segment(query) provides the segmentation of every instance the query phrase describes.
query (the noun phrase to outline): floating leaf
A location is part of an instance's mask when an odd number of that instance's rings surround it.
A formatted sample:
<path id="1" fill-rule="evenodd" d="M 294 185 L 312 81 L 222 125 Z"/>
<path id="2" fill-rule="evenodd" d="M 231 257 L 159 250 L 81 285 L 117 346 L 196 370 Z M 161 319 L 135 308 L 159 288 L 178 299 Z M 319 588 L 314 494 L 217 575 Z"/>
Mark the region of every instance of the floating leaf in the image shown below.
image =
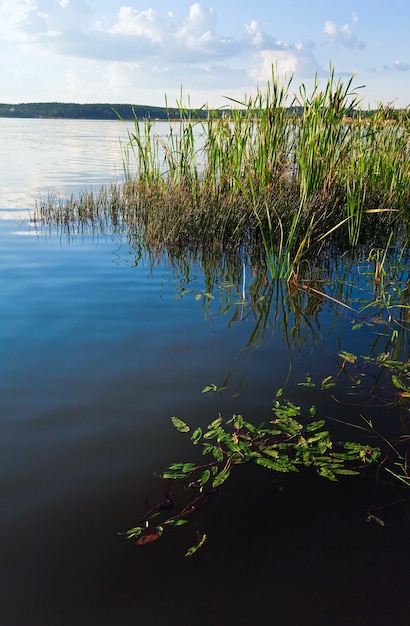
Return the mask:
<path id="1" fill-rule="evenodd" d="M 173 416 L 171 419 L 174 426 L 177 430 L 184 433 L 190 431 L 190 428 L 185 422 L 178 418 Z"/>
<path id="2" fill-rule="evenodd" d="M 345 468 L 333 468 L 333 471 L 338 474 L 347 475 L 356 475 L 360 474 L 360 472 L 353 470 Z"/>
<path id="3" fill-rule="evenodd" d="M 200 479 L 199 483 L 201 486 L 205 485 L 208 481 L 211 475 L 211 473 L 209 469 L 205 469 L 202 474 Z"/>
<path id="4" fill-rule="evenodd" d="M 203 294 L 200 293 L 196 294 L 195 299 L 197 301 L 201 300 L 202 296 L 202 295 Z"/>
<path id="5" fill-rule="evenodd" d="M 209 439 L 217 437 L 219 434 L 224 433 L 224 431 L 221 427 L 206 431 L 203 436 L 205 440 L 206 439 Z"/>
<path id="6" fill-rule="evenodd" d="M 392 382 L 395 387 L 402 390 L 406 390 L 406 388 L 405 386 L 396 375 L 392 374 L 391 377 Z"/>
<path id="7" fill-rule="evenodd" d="M 183 525 L 187 523 L 187 520 L 186 520 L 182 518 L 178 518 L 176 519 L 171 519 L 166 521 L 165 523 L 171 526 L 178 526 Z"/>
<path id="8" fill-rule="evenodd" d="M 243 426 L 243 419 L 242 415 L 234 415 L 233 424 L 235 429 L 240 430 Z"/>
<path id="9" fill-rule="evenodd" d="M 219 417 L 217 418 L 210 423 L 208 427 L 209 430 L 213 429 L 217 429 L 221 424 L 222 422 L 222 418 L 221 416 L 217 416 Z"/>
<path id="10" fill-rule="evenodd" d="M 300 415 L 300 407 L 295 405 L 289 401 L 282 405 L 278 402 L 275 402 L 275 406 L 273 408 L 275 415 L 282 420 L 284 418 L 284 424 L 290 424 L 291 422 L 285 419 L 293 417 Z M 293 424 L 298 424 L 293 419 Z M 297 426 L 301 427 L 300 425 Z"/>
<path id="11" fill-rule="evenodd" d="M 312 379 L 310 375 L 307 375 L 305 381 L 301 382 L 298 383 L 299 386 L 311 387 L 315 387 L 316 386 L 315 383 L 312 382 Z"/>
<path id="12" fill-rule="evenodd" d="M 360 329 L 363 325 L 363 323 L 357 323 L 352 326 L 352 330 L 356 330 Z"/>
<path id="13" fill-rule="evenodd" d="M 328 376 L 324 378 L 321 383 L 321 388 L 324 389 L 328 389 L 335 386 L 336 384 L 334 381 L 332 376 Z"/>
<path id="14" fill-rule="evenodd" d="M 343 351 L 339 352 L 339 356 L 346 361 L 352 363 L 356 363 L 357 361 L 357 356 L 354 355 L 354 354 L 341 350 Z"/>
<path id="15" fill-rule="evenodd" d="M 247 429 L 250 433 L 256 434 L 258 431 L 258 429 L 252 424 L 248 422 L 244 421 L 243 423 L 243 427 Z"/>
<path id="16" fill-rule="evenodd" d="M 185 554 L 185 556 L 190 556 L 194 554 L 199 548 L 201 548 L 207 539 L 207 535 L 204 533 L 202 534 L 197 531 L 197 537 L 198 543 L 195 545 L 190 547 Z"/>
<path id="17" fill-rule="evenodd" d="M 202 393 L 206 393 L 210 391 L 216 392 L 218 388 L 215 384 L 211 384 L 206 386 L 202 389 Z"/>
<path id="18" fill-rule="evenodd" d="M 142 536 L 136 541 L 136 545 L 143 545 L 148 543 L 152 543 L 160 538 L 162 533 L 158 532 L 153 532 Z"/>
<path id="19" fill-rule="evenodd" d="M 281 460 L 275 461 L 262 457 L 257 457 L 256 462 L 257 464 L 272 470 L 280 472 L 298 471 L 296 467 L 290 463 L 282 463 Z"/>
<path id="20" fill-rule="evenodd" d="M 280 429 L 289 434 L 294 435 L 298 434 L 303 428 L 301 424 L 287 415 L 280 415 L 279 419 L 272 421 L 273 425 L 279 426 Z M 275 413 L 278 415 L 279 412 L 275 410 Z M 298 410 L 299 412 L 299 407 Z"/>
<path id="21" fill-rule="evenodd" d="M 272 447 L 263 448 L 263 453 L 269 456 L 274 458 L 278 458 L 279 457 L 279 453 L 277 449 L 272 446 Z"/>
<path id="22" fill-rule="evenodd" d="M 136 537 L 137 537 L 142 534 L 143 528 L 139 526 L 137 527 L 135 527 L 126 531 L 126 534 L 129 539 Z"/>
<path id="23" fill-rule="evenodd" d="M 196 428 L 192 435 L 191 439 L 194 445 L 198 444 L 202 436 L 202 430 L 199 426 L 198 428 Z"/>
<path id="24" fill-rule="evenodd" d="M 220 462 L 223 460 L 224 456 L 222 450 L 217 446 L 213 446 L 212 449 L 212 453 L 216 461 Z"/>
<path id="25" fill-rule="evenodd" d="M 318 469 L 319 476 L 320 475 L 332 481 L 337 481 L 337 479 L 333 471 L 330 469 L 326 467 L 320 466 Z"/>
<path id="26" fill-rule="evenodd" d="M 320 429 L 318 428 L 322 428 L 325 423 L 325 420 L 323 419 L 321 420 L 315 421 L 310 423 L 306 426 L 304 430 L 307 432 L 311 432 Z M 328 435 L 327 431 L 323 431 L 327 433 Z"/>
<path id="27" fill-rule="evenodd" d="M 196 467 L 194 463 L 173 463 L 169 465 L 167 469 L 172 470 L 179 470 L 188 472 L 192 471 Z"/>
<path id="28" fill-rule="evenodd" d="M 167 471 L 165 471 L 159 476 L 163 479 L 183 479 L 187 476 L 186 472 L 179 472 L 175 471 L 171 472 Z"/>
<path id="29" fill-rule="evenodd" d="M 212 486 L 213 488 L 217 487 L 227 480 L 226 479 L 230 476 L 230 470 L 226 468 L 224 468 L 216 475 L 213 481 Z"/>

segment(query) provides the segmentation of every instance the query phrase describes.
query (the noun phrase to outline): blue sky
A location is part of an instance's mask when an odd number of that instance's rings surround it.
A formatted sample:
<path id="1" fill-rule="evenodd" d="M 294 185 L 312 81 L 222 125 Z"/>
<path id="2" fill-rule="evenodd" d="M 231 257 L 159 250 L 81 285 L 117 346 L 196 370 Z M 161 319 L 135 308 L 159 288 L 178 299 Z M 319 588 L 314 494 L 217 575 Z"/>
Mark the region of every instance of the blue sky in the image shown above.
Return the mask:
<path id="1" fill-rule="evenodd" d="M 364 106 L 375 106 L 380 102 L 400 107 L 410 105 L 410 3 L 406 0 L 391 0 L 387 3 L 371 0 L 358 0 L 341 2 L 294 0 L 290 2 L 271 0 L 211 0 L 204 2 L 159 2 L 151 0 L 0 0 L 0 102 L 12 103 L 37 101 L 135 103 L 164 106 L 166 96 L 170 105 L 175 104 L 183 88 L 184 102 L 196 106 L 220 106 L 228 103 L 224 96 L 240 99 L 255 93 L 258 85 L 263 88 L 270 76 L 273 63 L 279 76 L 293 76 L 292 91 L 296 91 L 301 81 L 311 90 L 315 74 L 324 82 L 332 62 L 337 76 L 346 80 L 355 72 L 354 85 L 366 85 L 359 91 Z"/>

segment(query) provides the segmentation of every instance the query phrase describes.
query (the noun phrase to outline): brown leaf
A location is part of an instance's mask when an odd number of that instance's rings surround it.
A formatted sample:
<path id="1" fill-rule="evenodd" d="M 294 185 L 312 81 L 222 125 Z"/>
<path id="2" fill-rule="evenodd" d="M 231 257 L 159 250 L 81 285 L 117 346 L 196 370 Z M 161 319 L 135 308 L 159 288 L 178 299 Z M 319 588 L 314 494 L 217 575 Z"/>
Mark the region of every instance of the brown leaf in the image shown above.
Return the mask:
<path id="1" fill-rule="evenodd" d="M 146 535 L 141 536 L 136 542 L 136 545 L 144 545 L 144 544 L 153 542 L 160 538 L 161 534 L 157 532 L 153 532 Z"/>

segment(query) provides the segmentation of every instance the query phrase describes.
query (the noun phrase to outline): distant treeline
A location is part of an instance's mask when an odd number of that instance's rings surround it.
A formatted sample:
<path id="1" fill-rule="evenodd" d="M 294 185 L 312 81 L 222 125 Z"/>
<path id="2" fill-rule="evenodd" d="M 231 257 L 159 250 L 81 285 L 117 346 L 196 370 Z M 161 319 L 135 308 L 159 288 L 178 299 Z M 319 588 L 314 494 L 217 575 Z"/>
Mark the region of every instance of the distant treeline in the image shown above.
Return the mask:
<path id="1" fill-rule="evenodd" d="M 126 104 L 111 104 L 107 103 L 93 104 L 85 104 L 50 102 L 41 102 L 39 103 L 0 104 L 0 117 L 17 118 L 80 119 L 113 120 L 118 119 L 118 114 L 122 119 L 131 120 L 134 118 L 134 114 L 140 119 L 145 119 L 149 117 L 152 119 L 166 119 L 179 117 L 179 110 L 176 108 L 172 108 Z M 206 117 L 206 111 L 195 111 L 195 116 Z"/>
<path id="2" fill-rule="evenodd" d="M 97 104 L 85 104 L 50 102 L 37 103 L 0 104 L 0 117 L 15 118 L 75 119 L 115 120 L 119 117 L 125 120 L 132 120 L 135 116 L 139 119 L 150 119 L 155 120 L 178 119 L 181 111 L 175 107 L 159 107 L 142 105 L 101 103 Z M 397 119 L 402 111 L 391 108 L 385 108 L 386 119 Z M 197 110 L 193 109 L 191 112 L 194 118 L 206 118 L 209 113 L 204 109 Z M 288 111 L 302 115 L 303 111 L 301 107 L 291 107 Z M 229 115 L 230 110 L 225 109 L 214 112 Z M 362 111 L 360 115 L 372 115 L 373 111 Z M 350 113 L 351 117 L 356 117 L 353 109 Z"/>

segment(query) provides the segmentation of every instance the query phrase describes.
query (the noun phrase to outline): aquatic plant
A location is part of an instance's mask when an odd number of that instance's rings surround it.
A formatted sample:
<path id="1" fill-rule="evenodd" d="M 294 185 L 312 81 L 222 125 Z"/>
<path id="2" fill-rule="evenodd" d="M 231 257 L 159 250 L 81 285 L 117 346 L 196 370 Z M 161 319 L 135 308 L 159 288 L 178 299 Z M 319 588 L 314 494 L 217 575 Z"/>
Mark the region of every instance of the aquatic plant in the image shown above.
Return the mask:
<path id="1" fill-rule="evenodd" d="M 232 473 L 240 466 L 251 464 L 283 475 L 313 470 L 320 476 L 335 482 L 341 476 L 361 476 L 370 466 L 374 465 L 373 477 L 377 482 L 390 483 L 399 491 L 398 503 L 408 501 L 409 495 L 400 496 L 400 489 L 410 488 L 410 471 L 409 456 L 410 436 L 404 433 L 409 426 L 408 411 L 410 392 L 410 363 L 390 358 L 389 354 L 383 353 L 375 357 L 362 357 L 340 350 L 339 373 L 346 374 L 352 389 L 364 388 L 366 379 L 372 381 L 366 393 L 373 394 L 375 370 L 385 374 L 391 390 L 384 394 L 386 403 L 404 409 L 403 434 L 393 440 L 377 430 L 372 419 L 361 416 L 361 423 L 327 417 L 328 422 L 338 422 L 358 435 L 348 441 L 337 441 L 323 418 L 318 418 L 315 405 L 306 410 L 283 398 L 283 389 L 278 390 L 272 408 L 273 418 L 258 425 L 248 421 L 242 415 L 236 414 L 226 421 L 220 414 L 204 428 L 198 426 L 193 429 L 184 421 L 174 416 L 171 421 L 176 429 L 187 436 L 196 448 L 202 448 L 202 452 L 196 461 L 170 463 L 159 476 L 164 482 L 164 499 L 151 508 L 147 505 L 141 522 L 124 533 L 127 538 L 134 540 L 138 546 L 156 541 L 175 528 L 186 524 L 191 516 L 197 514 L 203 505 L 219 495 L 229 481 Z M 317 384 L 308 373 L 305 379 L 298 384 L 303 387 L 319 387 L 322 391 L 336 393 L 339 375 L 328 375 Z M 197 529 L 195 542 L 184 554 L 190 556 L 203 546 L 207 538 L 206 534 Z M 385 526 L 379 512 L 380 506 L 374 506 L 368 513 L 367 520 Z M 212 384 L 203 388 L 203 393 L 220 392 L 224 389 Z M 181 490 L 175 494 L 177 482 L 182 485 Z M 348 368 L 355 369 L 349 373 Z"/>
<path id="2" fill-rule="evenodd" d="M 228 100 L 228 109 L 200 111 L 196 114 L 180 100 L 178 104 L 179 119 L 169 116 L 169 133 L 163 134 L 162 127 L 149 119 L 140 121 L 136 116 L 124 150 L 125 182 L 60 202 L 46 202 L 36 207 L 34 219 L 41 224 L 114 220 L 134 234 L 137 230 L 148 247 L 182 250 L 198 249 L 225 252 L 246 248 L 250 250 L 262 247 L 267 268 L 272 277 L 290 278 L 296 272 L 302 260 L 318 252 L 325 241 L 336 242 L 345 248 L 356 246 L 359 242 L 384 241 L 390 232 L 407 234 L 410 196 L 409 165 L 409 117 L 407 111 L 394 111 L 382 105 L 371 113 L 360 108 L 359 88 L 353 89 L 353 77 L 345 83 L 336 80 L 333 68 L 323 89 L 317 79 L 311 93 L 302 85 L 297 94 L 291 95 L 292 79 L 280 82 L 273 73 L 265 88 L 243 102 Z"/>
<path id="3" fill-rule="evenodd" d="M 312 405 L 305 416 L 300 407 L 287 400 L 281 400 L 282 390 L 278 390 L 273 407 L 273 418 L 266 423 L 256 425 L 235 414 L 225 422 L 220 414 L 204 430 L 199 426 L 193 430 L 181 419 L 172 416 L 173 426 L 180 432 L 188 435 L 194 446 L 202 446 L 203 462 L 172 462 L 159 476 L 165 481 L 164 500 L 145 512 L 140 524 L 126 531 L 125 535 L 140 545 L 155 541 L 176 527 L 186 524 L 190 515 L 198 511 L 201 506 L 217 495 L 236 467 L 246 464 L 253 464 L 278 473 L 298 472 L 302 469 L 312 469 L 325 478 L 335 482 L 341 476 L 359 475 L 365 467 L 379 460 L 381 453 L 380 448 L 355 441 L 335 441 L 326 427 L 324 419 L 316 419 L 316 408 Z M 197 543 L 187 549 L 186 556 L 192 555 L 205 543 L 206 535 L 198 531 Z M 184 484 L 181 493 L 174 495 L 174 481 L 180 481 Z M 217 386 L 213 384 L 204 388 L 203 393 L 219 391 Z M 330 382 L 328 378 L 322 382 L 323 388 L 330 388 Z"/>

